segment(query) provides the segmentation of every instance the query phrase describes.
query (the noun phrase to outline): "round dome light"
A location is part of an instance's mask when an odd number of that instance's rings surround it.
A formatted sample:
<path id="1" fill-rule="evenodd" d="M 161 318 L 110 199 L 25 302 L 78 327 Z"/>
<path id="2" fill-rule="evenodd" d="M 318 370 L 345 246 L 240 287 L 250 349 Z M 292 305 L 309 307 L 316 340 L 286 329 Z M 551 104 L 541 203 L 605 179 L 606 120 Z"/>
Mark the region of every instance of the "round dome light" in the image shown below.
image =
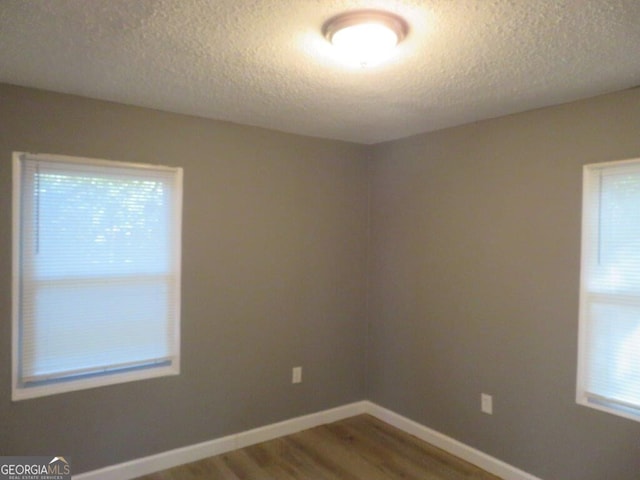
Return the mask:
<path id="1" fill-rule="evenodd" d="M 388 57 L 398 43 L 407 35 L 408 25 L 401 17 L 387 12 L 367 10 L 345 13 L 332 18 L 323 25 L 323 34 L 341 53 L 349 62 L 364 66 L 378 63 Z"/>

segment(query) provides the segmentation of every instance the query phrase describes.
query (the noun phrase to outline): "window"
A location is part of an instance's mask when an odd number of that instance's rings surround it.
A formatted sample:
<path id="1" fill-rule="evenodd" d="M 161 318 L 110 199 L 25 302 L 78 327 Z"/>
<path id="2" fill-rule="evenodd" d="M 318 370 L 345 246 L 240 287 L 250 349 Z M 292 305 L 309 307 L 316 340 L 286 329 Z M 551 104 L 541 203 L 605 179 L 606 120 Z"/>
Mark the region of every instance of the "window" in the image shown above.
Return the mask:
<path id="1" fill-rule="evenodd" d="M 578 384 L 577 395 L 578 403 L 640 421 L 640 159 L 584 166 L 581 291 Z"/>
<path id="2" fill-rule="evenodd" d="M 13 399 L 17 400 L 170 374 L 179 373 L 179 336 L 182 169 L 40 154 L 14 153 L 13 324 Z"/>

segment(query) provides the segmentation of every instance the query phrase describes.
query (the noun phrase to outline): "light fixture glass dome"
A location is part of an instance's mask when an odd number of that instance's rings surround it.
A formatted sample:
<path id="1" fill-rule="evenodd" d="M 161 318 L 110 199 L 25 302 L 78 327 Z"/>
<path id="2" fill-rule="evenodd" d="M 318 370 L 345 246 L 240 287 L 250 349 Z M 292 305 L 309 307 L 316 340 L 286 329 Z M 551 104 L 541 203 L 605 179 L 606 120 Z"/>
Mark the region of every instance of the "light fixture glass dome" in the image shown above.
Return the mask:
<path id="1" fill-rule="evenodd" d="M 387 58 L 391 53 L 396 45 L 407 35 L 408 25 L 402 18 L 387 12 L 366 10 L 362 11 L 350 12 L 331 18 L 323 27 L 324 36 L 339 50 L 341 56 L 351 63 L 363 66 L 373 65 Z"/>

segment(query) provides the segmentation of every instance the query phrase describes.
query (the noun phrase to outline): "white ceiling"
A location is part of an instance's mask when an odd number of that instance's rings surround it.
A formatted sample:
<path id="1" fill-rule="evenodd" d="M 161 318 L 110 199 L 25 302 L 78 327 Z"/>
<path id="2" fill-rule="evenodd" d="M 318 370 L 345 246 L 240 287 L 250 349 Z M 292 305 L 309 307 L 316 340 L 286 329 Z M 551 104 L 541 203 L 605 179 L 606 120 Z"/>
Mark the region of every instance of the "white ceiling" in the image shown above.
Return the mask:
<path id="1" fill-rule="evenodd" d="M 640 0 L 108 0 L 0 0 L 0 82 L 16 84 L 320 137 L 373 143 L 623 89 L 640 84 Z M 323 22 L 340 12 L 364 8 L 386 9 L 404 17 L 411 27 L 408 37 L 399 45 L 396 56 L 383 65 L 364 69 L 342 65 L 320 32 Z"/>

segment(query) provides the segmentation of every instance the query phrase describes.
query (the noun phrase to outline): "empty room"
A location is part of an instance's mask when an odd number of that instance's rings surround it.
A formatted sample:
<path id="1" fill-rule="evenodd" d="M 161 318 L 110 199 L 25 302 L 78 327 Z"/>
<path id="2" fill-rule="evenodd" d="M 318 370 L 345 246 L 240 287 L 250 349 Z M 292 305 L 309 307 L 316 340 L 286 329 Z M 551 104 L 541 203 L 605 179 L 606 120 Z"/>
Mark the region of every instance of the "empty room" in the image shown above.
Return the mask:
<path id="1" fill-rule="evenodd" d="M 638 480 L 640 476 L 640 1 L 625 0 L 0 0 L 0 479 L 153 480 Z"/>

